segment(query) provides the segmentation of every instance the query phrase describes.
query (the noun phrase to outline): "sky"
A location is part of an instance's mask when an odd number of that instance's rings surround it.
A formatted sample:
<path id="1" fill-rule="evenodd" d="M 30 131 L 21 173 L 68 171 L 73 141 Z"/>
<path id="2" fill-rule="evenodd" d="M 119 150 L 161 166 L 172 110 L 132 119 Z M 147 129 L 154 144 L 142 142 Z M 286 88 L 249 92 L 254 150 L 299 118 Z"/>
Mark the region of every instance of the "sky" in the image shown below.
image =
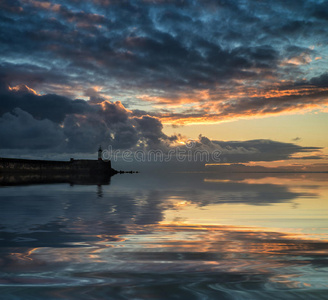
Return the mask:
<path id="1" fill-rule="evenodd" d="M 261 166 L 270 168 L 280 166 L 302 170 L 328 170 L 327 154 L 328 104 L 327 38 L 328 34 L 328 1 L 300 0 L 278 1 L 168 0 L 101 0 L 79 1 L 2 0 L 0 4 L 0 157 L 36 157 L 52 159 L 63 157 L 94 157 L 100 144 L 107 151 L 146 151 L 158 149 L 167 155 L 171 149 L 174 157 L 178 148 L 194 155 L 197 150 L 220 153 L 219 158 L 198 162 L 197 167 L 207 164 L 214 168 L 233 163 L 233 168 Z M 177 162 L 176 158 L 167 163 L 173 165 Z"/>

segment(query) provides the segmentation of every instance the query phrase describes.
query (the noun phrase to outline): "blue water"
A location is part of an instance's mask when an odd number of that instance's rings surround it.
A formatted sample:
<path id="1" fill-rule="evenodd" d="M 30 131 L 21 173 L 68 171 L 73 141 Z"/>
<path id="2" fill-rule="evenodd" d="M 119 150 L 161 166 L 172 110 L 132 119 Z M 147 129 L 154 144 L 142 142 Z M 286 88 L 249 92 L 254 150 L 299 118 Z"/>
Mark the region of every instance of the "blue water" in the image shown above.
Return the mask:
<path id="1" fill-rule="evenodd" d="M 131 174 L 115 175 L 109 184 L 39 184 L 0 186 L 0 299 L 157 299 L 251 299 L 328 299 L 328 177 L 324 174 L 249 174 L 221 175 L 205 174 Z"/>

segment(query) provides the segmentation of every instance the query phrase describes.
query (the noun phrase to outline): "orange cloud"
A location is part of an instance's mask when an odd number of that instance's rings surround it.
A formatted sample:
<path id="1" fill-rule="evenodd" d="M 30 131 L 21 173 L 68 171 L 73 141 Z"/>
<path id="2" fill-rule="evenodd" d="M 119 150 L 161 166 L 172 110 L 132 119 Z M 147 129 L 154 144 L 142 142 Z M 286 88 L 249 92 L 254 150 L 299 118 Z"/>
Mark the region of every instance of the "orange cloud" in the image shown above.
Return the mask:
<path id="1" fill-rule="evenodd" d="M 317 109 L 321 111 L 327 111 L 328 107 L 317 104 L 303 104 L 296 107 L 292 107 L 284 109 L 282 108 L 274 108 L 267 112 L 265 108 L 253 109 L 245 110 L 239 113 L 231 113 L 225 114 L 220 112 L 209 114 L 196 113 L 192 114 L 177 114 L 171 113 L 159 114 L 158 117 L 163 124 L 185 125 L 192 124 L 212 124 L 226 122 L 238 119 L 247 119 L 260 118 L 278 115 L 284 115 L 309 112 Z"/>
<path id="2" fill-rule="evenodd" d="M 309 54 L 305 53 L 303 53 L 299 55 L 285 60 L 280 64 L 283 66 L 290 65 L 294 65 L 296 66 L 309 64 L 312 60 Z"/>
<path id="3" fill-rule="evenodd" d="M 49 10 L 57 12 L 60 10 L 61 5 L 57 4 L 54 4 L 50 2 L 41 2 L 34 0 L 23 0 L 24 3 L 30 5 L 35 6 L 33 7 L 42 9 L 46 10 Z"/>
<path id="4" fill-rule="evenodd" d="M 179 107 L 183 104 L 194 103 L 196 103 L 200 101 L 206 101 L 211 99 L 211 95 L 209 90 L 207 89 L 203 89 L 205 90 L 194 90 L 190 92 L 185 92 L 177 94 L 172 97 L 168 96 L 153 96 L 145 94 L 139 95 L 135 97 L 141 100 L 155 103 L 161 105 L 166 105 Z"/>
<path id="5" fill-rule="evenodd" d="M 35 95 L 41 95 L 39 94 L 34 90 L 26 85 L 22 84 L 20 85 L 18 85 L 14 87 L 8 87 L 9 90 L 12 91 L 18 92 L 31 93 Z"/>
<path id="6" fill-rule="evenodd" d="M 252 87 L 248 88 L 239 87 L 231 91 L 222 91 L 217 95 L 213 92 L 207 91 L 203 95 L 203 101 L 198 100 L 201 93 L 195 94 L 195 97 L 181 98 L 175 106 L 180 108 L 179 112 L 173 111 L 174 103 L 172 100 L 171 111 L 165 111 L 156 115 L 160 118 L 163 123 L 179 125 L 201 123 L 216 123 L 228 121 L 239 118 L 241 119 L 258 118 L 281 114 L 287 114 L 304 113 L 315 110 L 326 112 L 328 107 L 328 87 L 317 87 L 313 85 L 305 85 L 289 87 L 285 82 L 280 82 L 270 87 L 264 86 L 258 89 Z M 150 99 L 159 100 L 158 98 L 154 98 L 150 97 Z"/>

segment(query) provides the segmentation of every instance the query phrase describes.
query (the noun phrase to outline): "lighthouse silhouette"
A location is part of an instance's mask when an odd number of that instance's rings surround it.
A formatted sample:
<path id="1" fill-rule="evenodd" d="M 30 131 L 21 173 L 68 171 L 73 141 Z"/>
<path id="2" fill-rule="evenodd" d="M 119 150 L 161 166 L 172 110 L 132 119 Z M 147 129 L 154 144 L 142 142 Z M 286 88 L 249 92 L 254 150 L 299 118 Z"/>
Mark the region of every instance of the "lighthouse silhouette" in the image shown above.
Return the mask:
<path id="1" fill-rule="evenodd" d="M 98 151 L 98 161 L 102 161 L 102 149 L 100 144 Z"/>

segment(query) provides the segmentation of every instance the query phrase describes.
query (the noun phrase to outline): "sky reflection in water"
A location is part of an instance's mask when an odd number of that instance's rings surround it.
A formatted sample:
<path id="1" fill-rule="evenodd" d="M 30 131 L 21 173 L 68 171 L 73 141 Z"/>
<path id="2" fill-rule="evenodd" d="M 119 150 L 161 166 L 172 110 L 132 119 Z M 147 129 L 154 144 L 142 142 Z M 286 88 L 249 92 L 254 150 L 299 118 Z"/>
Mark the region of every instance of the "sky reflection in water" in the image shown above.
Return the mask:
<path id="1" fill-rule="evenodd" d="M 56 184 L 1 187 L 0 234 L 0 291 L 5 299 L 328 299 L 327 270 L 327 243 L 328 176 L 323 174 L 283 175 L 235 174 L 228 177 L 211 174 L 125 175 L 113 176 L 110 186 Z"/>

